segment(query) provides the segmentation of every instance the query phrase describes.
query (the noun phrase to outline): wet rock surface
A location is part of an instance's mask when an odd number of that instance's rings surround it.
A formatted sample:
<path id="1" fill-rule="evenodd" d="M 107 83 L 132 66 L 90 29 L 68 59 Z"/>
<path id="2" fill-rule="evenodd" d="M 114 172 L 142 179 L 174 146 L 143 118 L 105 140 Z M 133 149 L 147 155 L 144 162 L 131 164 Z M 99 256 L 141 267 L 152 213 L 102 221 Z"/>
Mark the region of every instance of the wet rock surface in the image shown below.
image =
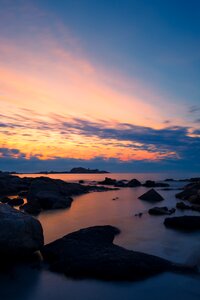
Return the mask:
<path id="1" fill-rule="evenodd" d="M 105 226 L 96 226 L 79 230 L 63 237 L 47 245 L 42 249 L 42 253 L 45 262 L 49 264 L 52 271 L 63 273 L 68 276 L 79 278 L 98 278 L 106 280 L 140 280 L 166 271 L 181 270 L 187 270 L 188 268 L 183 266 L 179 266 L 159 257 L 139 252 L 131 251 L 113 244 L 114 236 L 119 233 L 118 229 L 108 225 Z"/>
<path id="2" fill-rule="evenodd" d="M 21 211 L 17 210 L 6 204 L 0 204 L 0 250 L 1 258 L 8 257 L 15 257 L 19 256 L 28 255 L 36 251 L 41 249 L 44 243 L 43 232 L 42 226 L 38 220 L 27 214 L 21 212 Z"/>

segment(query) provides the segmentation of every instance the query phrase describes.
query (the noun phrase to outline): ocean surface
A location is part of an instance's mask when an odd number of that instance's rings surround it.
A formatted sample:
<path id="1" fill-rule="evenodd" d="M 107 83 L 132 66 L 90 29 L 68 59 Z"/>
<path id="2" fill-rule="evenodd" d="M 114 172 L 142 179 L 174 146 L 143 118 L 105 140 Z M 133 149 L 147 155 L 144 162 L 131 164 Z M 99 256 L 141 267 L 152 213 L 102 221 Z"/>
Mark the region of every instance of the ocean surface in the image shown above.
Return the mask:
<path id="1" fill-rule="evenodd" d="M 70 209 L 43 212 L 38 217 L 44 229 L 45 243 L 48 243 L 73 231 L 89 226 L 109 224 L 118 227 L 122 232 L 115 238 L 114 243 L 129 249 L 135 250 L 157 255 L 175 262 L 186 263 L 200 266 L 200 232 L 190 233 L 179 232 L 174 230 L 165 228 L 163 224 L 165 216 L 149 216 L 147 212 L 153 205 L 149 203 L 138 199 L 139 196 L 149 189 L 142 187 L 135 188 L 121 188 L 120 190 L 104 192 L 96 192 L 75 197 Z M 200 299 L 200 277 L 196 275 L 185 275 L 170 273 L 166 273 L 150 278 L 146 280 L 132 283 L 108 282 L 93 280 L 73 280 L 62 275 L 50 272 L 46 270 L 39 270 L 28 267 L 21 266 L 13 268 L 12 272 L 0 274 L 0 299 L 5 300 L 42 300 L 46 299 L 51 300 L 55 299 L 64 300 L 75 300 L 79 299 L 86 300 L 112 300 L 124 299 L 128 300 L 139 299 L 145 299 L 164 300 L 180 298 L 182 300 L 193 300 Z M 89 183 L 96 181 L 103 180 L 105 176 L 117 179 L 131 179 L 136 178 L 142 181 L 149 179 L 162 181 L 166 178 L 185 178 L 199 176 L 196 174 L 188 174 L 184 176 L 181 174 L 160 174 L 156 173 L 134 174 L 52 174 L 47 176 L 54 178 L 58 178 L 70 182 L 75 182 L 82 179 Z M 165 191 L 158 187 L 157 190 L 166 199 L 161 203 L 156 204 L 156 206 L 162 206 L 175 207 L 177 200 L 174 195 L 179 191 L 175 190 Z M 170 182 L 171 187 L 178 189 L 187 183 L 181 182 Z M 196 215 L 200 213 L 186 211 L 183 214 Z M 183 215 L 182 211 L 176 211 L 175 216 Z M 144 213 L 141 218 L 134 215 L 140 212 Z M 42 176 L 40 175 L 29 175 L 23 174 L 22 176 Z M 111 200 L 118 196 L 117 200 Z"/>

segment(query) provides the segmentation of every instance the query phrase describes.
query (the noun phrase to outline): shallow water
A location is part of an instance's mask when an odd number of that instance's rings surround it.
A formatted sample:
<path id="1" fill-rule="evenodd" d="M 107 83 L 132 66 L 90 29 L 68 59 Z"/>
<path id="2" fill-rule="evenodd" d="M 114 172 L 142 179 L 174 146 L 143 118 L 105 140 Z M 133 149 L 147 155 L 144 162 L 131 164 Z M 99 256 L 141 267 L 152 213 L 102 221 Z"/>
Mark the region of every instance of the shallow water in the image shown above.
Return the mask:
<path id="1" fill-rule="evenodd" d="M 109 224 L 116 226 L 121 230 L 121 234 L 116 237 L 114 242 L 127 248 L 161 256 L 176 262 L 196 264 L 200 262 L 200 232 L 192 233 L 182 233 L 165 228 L 163 224 L 165 216 L 148 216 L 147 210 L 154 205 L 138 199 L 137 197 L 149 189 L 142 187 L 136 188 L 126 188 L 114 191 L 87 194 L 75 198 L 70 209 L 64 210 L 51 211 L 40 214 L 38 218 L 41 222 L 43 226 L 46 244 L 68 233 L 84 227 Z M 194 276 L 166 273 L 149 279 L 144 281 L 132 283 L 121 283 L 105 282 L 93 280 L 72 280 L 63 276 L 45 271 L 34 270 L 26 267 L 21 267 L 13 270 L 14 271 L 10 274 L 0 276 L 0 299 L 26 299 L 30 300 L 57 299 L 81 299 L 85 300 L 106 299 L 132 299 L 136 298 L 145 299 L 166 299 L 178 297 L 182 299 L 199 299 L 200 295 L 200 277 Z M 118 179 L 127 179 L 138 178 L 139 180 L 154 179 L 163 179 L 171 176 L 156 174 L 107 174 L 77 174 L 52 174 L 51 177 L 58 178 L 69 181 L 74 181 L 82 179 L 90 181 L 95 180 L 101 180 L 106 176 Z M 177 190 L 166 191 L 156 188 L 159 192 L 166 200 L 155 205 L 160 206 L 164 206 L 175 207 L 176 201 L 175 194 Z M 176 182 L 171 182 L 172 187 L 178 188 L 184 185 L 184 183 Z M 139 212 L 143 212 L 143 216 L 140 218 L 134 215 Z M 176 211 L 175 215 L 182 215 L 182 211 Z M 185 214 L 200 214 L 193 212 L 185 212 Z M 120 198 L 116 200 L 111 200 L 116 197 Z"/>

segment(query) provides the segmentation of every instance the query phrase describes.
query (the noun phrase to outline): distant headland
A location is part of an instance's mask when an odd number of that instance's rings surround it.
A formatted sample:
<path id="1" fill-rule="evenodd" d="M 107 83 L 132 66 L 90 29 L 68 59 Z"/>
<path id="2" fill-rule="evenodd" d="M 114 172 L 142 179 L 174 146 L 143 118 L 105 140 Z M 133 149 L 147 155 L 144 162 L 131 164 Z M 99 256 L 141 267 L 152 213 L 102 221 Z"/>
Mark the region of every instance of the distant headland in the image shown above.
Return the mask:
<path id="1" fill-rule="evenodd" d="M 50 170 L 52 171 L 46 171 L 34 172 L 34 174 L 106 174 L 111 172 L 109 172 L 104 170 L 94 169 L 80 167 L 76 167 L 74 168 L 73 168 L 69 171 L 56 171 Z M 13 173 L 18 174 L 15 172 L 10 172 Z"/>

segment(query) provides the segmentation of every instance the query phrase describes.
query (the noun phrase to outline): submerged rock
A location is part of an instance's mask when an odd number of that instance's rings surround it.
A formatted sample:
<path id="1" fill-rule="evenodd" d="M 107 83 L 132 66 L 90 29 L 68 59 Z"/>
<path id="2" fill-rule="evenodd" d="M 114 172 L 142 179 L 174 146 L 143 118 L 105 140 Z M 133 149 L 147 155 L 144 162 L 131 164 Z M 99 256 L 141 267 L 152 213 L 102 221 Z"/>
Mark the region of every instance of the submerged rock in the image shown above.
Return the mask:
<path id="1" fill-rule="evenodd" d="M 164 199 L 156 190 L 152 189 L 151 189 L 145 193 L 139 197 L 138 197 L 139 199 L 151 202 L 158 202 L 164 200 Z"/>
<path id="2" fill-rule="evenodd" d="M 178 217 L 166 218 L 164 222 L 164 224 L 167 228 L 168 227 L 181 230 L 187 230 L 189 231 L 200 230 L 200 216 L 181 216 L 183 217 Z"/>
<path id="3" fill-rule="evenodd" d="M 13 208 L 6 204 L 0 204 L 0 254 L 2 258 L 7 257 L 11 257 L 28 255 L 36 251 L 41 249 L 44 243 L 43 232 L 42 226 L 38 220 L 34 218 L 27 214 L 21 212 Z"/>
<path id="4" fill-rule="evenodd" d="M 150 215 L 169 215 L 173 214 L 176 210 L 175 208 L 169 209 L 166 207 L 154 207 L 150 209 L 148 210 L 150 211 L 148 211 Z"/>
<path id="5" fill-rule="evenodd" d="M 139 252 L 131 251 L 114 244 L 113 243 L 114 236 L 120 232 L 117 228 L 108 225 L 106 226 L 96 226 L 79 230 L 63 237 L 45 246 L 42 251 L 44 261 L 48 262 L 52 271 L 63 273 L 68 276 L 79 278 L 98 278 L 106 280 L 140 280 L 157 274 L 165 271 L 176 270 L 190 270 L 190 268 L 176 265 L 167 260 L 151 255 Z"/>

